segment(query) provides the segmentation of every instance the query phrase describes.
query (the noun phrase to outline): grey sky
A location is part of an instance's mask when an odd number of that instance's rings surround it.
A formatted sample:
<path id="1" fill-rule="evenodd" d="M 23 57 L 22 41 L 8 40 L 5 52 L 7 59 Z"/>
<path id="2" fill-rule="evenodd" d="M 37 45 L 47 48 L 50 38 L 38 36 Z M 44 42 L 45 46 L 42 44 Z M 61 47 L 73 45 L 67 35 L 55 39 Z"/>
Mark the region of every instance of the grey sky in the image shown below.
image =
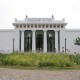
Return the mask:
<path id="1" fill-rule="evenodd" d="M 76 29 L 80 29 L 80 1 L 78 0 L 0 0 L 0 29 L 12 29 L 15 27 L 11 24 L 13 23 L 15 18 L 19 19 L 24 20 L 24 19 L 27 13 L 28 17 L 51 17 L 52 13 L 57 21 L 59 19 L 65 18 L 65 19 L 68 24 L 66 27 L 66 28 L 71 29 L 69 28 L 73 29 L 75 28 Z"/>

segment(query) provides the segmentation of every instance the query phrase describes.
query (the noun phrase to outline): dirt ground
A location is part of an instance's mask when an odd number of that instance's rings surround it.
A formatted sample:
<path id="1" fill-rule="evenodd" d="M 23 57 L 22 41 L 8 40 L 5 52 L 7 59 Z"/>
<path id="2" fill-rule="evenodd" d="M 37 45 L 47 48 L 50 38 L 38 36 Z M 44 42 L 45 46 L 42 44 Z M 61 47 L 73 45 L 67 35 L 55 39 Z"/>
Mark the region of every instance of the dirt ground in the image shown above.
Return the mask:
<path id="1" fill-rule="evenodd" d="M 80 80 L 80 70 L 61 70 L 57 71 L 59 70 L 55 71 L 43 70 L 26 70 L 14 69 L 0 68 L 0 80 Z"/>

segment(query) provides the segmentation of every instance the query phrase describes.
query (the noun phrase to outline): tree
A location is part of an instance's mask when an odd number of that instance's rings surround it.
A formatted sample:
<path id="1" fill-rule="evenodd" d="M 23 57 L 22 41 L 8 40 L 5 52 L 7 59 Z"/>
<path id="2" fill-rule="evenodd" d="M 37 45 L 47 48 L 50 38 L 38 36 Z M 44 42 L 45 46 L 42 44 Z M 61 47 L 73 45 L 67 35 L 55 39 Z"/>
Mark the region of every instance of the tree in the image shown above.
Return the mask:
<path id="1" fill-rule="evenodd" d="M 75 43 L 73 44 L 77 45 L 80 45 L 80 37 L 78 37 L 75 39 Z"/>

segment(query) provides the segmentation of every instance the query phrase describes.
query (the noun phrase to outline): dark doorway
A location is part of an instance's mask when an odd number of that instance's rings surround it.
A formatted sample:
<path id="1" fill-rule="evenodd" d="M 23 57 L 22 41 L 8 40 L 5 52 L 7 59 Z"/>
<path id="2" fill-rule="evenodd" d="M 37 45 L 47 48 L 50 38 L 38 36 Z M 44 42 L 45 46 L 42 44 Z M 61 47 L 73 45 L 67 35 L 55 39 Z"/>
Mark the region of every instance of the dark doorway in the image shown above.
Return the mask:
<path id="1" fill-rule="evenodd" d="M 24 49 L 25 53 L 27 51 L 32 51 L 32 31 L 28 30 L 27 29 L 24 33 Z"/>
<path id="2" fill-rule="evenodd" d="M 41 34 L 36 34 L 36 50 L 42 52 L 43 50 L 43 34 L 39 33 Z"/>
<path id="3" fill-rule="evenodd" d="M 54 30 L 48 30 L 47 33 L 47 51 L 50 52 L 54 52 L 55 50 L 55 34 Z"/>

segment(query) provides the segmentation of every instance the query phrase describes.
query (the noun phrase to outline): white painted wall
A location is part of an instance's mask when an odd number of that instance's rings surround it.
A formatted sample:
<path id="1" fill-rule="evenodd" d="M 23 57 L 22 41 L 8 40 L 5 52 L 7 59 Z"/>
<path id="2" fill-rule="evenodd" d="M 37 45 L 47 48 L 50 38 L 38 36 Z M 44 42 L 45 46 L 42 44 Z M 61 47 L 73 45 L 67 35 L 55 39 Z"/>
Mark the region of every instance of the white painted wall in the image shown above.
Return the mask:
<path id="1" fill-rule="evenodd" d="M 7 53 L 12 52 L 13 48 L 13 42 L 14 30 L 0 30 L 0 52 L 6 52 Z"/>
<path id="2" fill-rule="evenodd" d="M 67 45 L 66 43 L 66 48 L 68 49 L 67 52 L 72 53 L 77 52 L 75 53 L 80 53 L 80 46 L 74 44 L 74 40 L 78 37 L 80 37 L 80 30 L 72 30 L 68 29 L 70 30 L 65 30 L 67 42 L 66 40 Z"/>
<path id="3" fill-rule="evenodd" d="M 65 29 L 61 29 L 60 32 L 60 50 L 61 54 L 63 49 L 64 51 L 65 52 L 65 36 L 66 38 L 65 33 Z M 63 46 L 64 48 L 62 49 Z"/>
<path id="4" fill-rule="evenodd" d="M 9 53 L 13 51 L 13 37 L 15 39 L 14 44 L 14 48 L 16 52 L 16 50 L 19 51 L 19 40 L 20 38 L 19 29 L 15 29 L 13 30 L 0 30 L 0 52 L 4 52 Z M 76 30 L 64 29 L 60 29 L 60 52 L 62 52 L 62 48 L 63 46 L 65 51 L 65 37 L 67 39 L 66 44 L 66 50 L 67 48 L 66 52 L 68 53 L 72 53 L 77 52 L 75 53 L 80 53 L 80 46 L 74 44 L 74 40 L 78 37 L 80 37 L 80 30 Z M 22 42 L 21 43 L 22 45 Z"/>
<path id="5" fill-rule="evenodd" d="M 15 29 L 14 32 L 14 40 L 15 38 L 14 43 L 14 47 L 15 51 L 19 51 L 19 47 L 20 39 L 19 41 L 20 37 L 20 31 Z"/>

